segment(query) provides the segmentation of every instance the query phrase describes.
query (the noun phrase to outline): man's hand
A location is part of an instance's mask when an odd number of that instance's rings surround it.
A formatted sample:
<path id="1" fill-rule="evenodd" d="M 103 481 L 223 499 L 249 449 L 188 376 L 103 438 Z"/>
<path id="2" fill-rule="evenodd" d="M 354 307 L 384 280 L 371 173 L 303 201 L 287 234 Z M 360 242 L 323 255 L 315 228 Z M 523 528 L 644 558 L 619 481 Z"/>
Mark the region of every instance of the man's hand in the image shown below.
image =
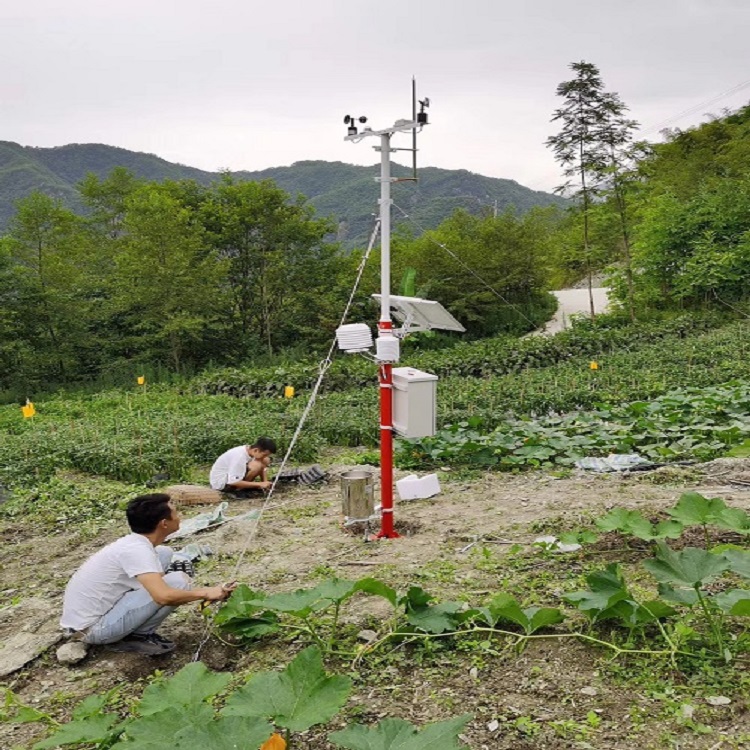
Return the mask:
<path id="1" fill-rule="evenodd" d="M 206 588 L 202 590 L 203 598 L 209 601 L 221 601 L 225 600 L 229 597 L 236 586 L 236 584 L 231 585 L 231 588 L 227 588 L 228 584 L 224 584 Z"/>
<path id="2" fill-rule="evenodd" d="M 260 489 L 264 490 L 268 490 L 272 487 L 272 482 L 270 481 L 262 481 L 256 483 Z"/>

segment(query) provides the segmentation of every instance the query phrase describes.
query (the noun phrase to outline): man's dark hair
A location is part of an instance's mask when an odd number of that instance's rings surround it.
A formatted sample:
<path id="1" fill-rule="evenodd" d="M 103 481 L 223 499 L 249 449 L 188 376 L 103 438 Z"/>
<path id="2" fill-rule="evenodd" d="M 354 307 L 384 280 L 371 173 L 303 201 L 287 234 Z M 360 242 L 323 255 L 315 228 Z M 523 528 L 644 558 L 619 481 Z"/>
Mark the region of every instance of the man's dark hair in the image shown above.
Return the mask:
<path id="1" fill-rule="evenodd" d="M 275 454 L 277 451 L 277 446 L 274 440 L 267 437 L 259 437 L 251 447 L 259 449 L 263 451 L 268 451 L 272 454 Z"/>
<path id="2" fill-rule="evenodd" d="M 129 502 L 126 509 L 127 522 L 134 533 L 147 534 L 153 532 L 162 520 L 171 518 L 172 510 L 169 505 L 171 498 L 167 493 L 155 493 L 138 496 Z"/>

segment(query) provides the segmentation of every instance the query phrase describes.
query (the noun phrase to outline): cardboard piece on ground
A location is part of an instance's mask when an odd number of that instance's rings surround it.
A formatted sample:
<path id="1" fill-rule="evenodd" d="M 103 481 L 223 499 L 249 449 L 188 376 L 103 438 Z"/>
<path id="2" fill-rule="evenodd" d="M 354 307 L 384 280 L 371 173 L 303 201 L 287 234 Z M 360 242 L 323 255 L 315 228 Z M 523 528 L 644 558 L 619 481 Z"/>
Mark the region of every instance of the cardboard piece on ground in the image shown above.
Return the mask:
<path id="1" fill-rule="evenodd" d="M 167 486 L 162 490 L 167 494 L 176 502 L 183 506 L 205 504 L 217 504 L 222 502 L 226 499 L 222 492 L 205 486 L 185 484 Z"/>
<path id="2" fill-rule="evenodd" d="M 421 478 L 416 475 L 410 475 L 396 482 L 397 491 L 401 500 L 428 498 L 440 493 L 441 488 L 436 474 L 428 474 Z"/>

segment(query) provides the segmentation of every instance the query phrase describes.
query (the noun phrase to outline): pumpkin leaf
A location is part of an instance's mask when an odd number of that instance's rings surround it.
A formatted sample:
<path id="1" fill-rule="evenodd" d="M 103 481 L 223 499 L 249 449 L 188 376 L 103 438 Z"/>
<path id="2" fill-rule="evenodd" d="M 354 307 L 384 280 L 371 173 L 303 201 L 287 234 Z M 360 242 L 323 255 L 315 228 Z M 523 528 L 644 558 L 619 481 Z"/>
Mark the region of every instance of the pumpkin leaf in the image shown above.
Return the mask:
<path id="1" fill-rule="evenodd" d="M 467 747 L 459 741 L 459 734 L 471 718 L 469 714 L 427 725 L 421 731 L 408 722 L 397 718 L 384 719 L 375 726 L 370 728 L 355 724 L 343 730 L 329 734 L 328 738 L 334 745 L 347 750 L 460 750 Z"/>
<path id="2" fill-rule="evenodd" d="M 271 719 L 275 724 L 295 732 L 305 731 L 314 725 L 327 722 L 339 711 L 346 701 L 351 690 L 351 679 L 343 676 L 329 676 L 324 672 L 320 650 L 316 647 L 308 647 L 297 655 L 295 659 L 281 672 L 262 673 L 251 677 L 247 684 L 235 692 L 227 702 L 221 714 L 229 716 L 258 716 Z"/>

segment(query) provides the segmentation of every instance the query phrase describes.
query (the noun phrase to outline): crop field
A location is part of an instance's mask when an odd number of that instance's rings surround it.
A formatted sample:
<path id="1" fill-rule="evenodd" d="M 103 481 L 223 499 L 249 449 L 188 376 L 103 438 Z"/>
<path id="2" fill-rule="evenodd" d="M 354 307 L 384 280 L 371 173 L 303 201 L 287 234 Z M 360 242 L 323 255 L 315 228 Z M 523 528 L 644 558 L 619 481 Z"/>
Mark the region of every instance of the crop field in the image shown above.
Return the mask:
<path id="1" fill-rule="evenodd" d="M 562 748 L 740 748 L 750 743 L 750 637 L 750 458 L 750 388 L 747 323 L 685 318 L 644 327 L 637 335 L 627 326 L 579 327 L 559 338 L 521 341 L 512 356 L 505 340 L 461 344 L 445 351 L 414 353 L 413 365 L 439 373 L 440 432 L 432 438 L 398 442 L 398 473 L 438 471 L 441 495 L 397 505 L 398 539 L 365 543 L 362 530 L 341 527 L 340 473 L 375 461 L 376 387 L 364 388 L 369 373 L 360 360 L 337 361 L 291 459 L 296 466 L 320 461 L 329 473 L 329 482 L 311 487 L 279 485 L 259 524 L 243 518 L 193 537 L 215 552 L 196 566 L 199 585 L 236 578 L 242 583 L 225 606 L 179 608 L 163 628 L 179 645 L 175 654 L 156 659 L 95 648 L 76 666 L 58 665 L 51 645 L 24 666 L 6 674 L 0 720 L 0 747 L 153 750 L 157 748 L 419 750 Z M 35 417 L 23 420 L 18 406 L 0 407 L 0 482 L 6 489 L 0 509 L 0 639 L 6 644 L 23 632 L 52 638 L 67 578 L 89 554 L 124 533 L 123 507 L 149 484 L 206 483 L 208 466 L 222 450 L 261 434 L 277 435 L 284 450 L 304 409 L 308 383 L 299 370 L 279 372 L 272 388 L 259 390 L 265 373 L 211 372 L 178 387 L 149 385 L 95 394 L 62 394 L 37 401 Z M 650 471 L 597 476 L 574 468 L 578 457 L 637 452 L 658 466 Z M 231 516 L 262 506 L 262 497 L 230 503 Z M 279 395 L 289 383 L 298 389 L 294 400 Z M 207 509 L 189 507 L 184 518 Z"/>

